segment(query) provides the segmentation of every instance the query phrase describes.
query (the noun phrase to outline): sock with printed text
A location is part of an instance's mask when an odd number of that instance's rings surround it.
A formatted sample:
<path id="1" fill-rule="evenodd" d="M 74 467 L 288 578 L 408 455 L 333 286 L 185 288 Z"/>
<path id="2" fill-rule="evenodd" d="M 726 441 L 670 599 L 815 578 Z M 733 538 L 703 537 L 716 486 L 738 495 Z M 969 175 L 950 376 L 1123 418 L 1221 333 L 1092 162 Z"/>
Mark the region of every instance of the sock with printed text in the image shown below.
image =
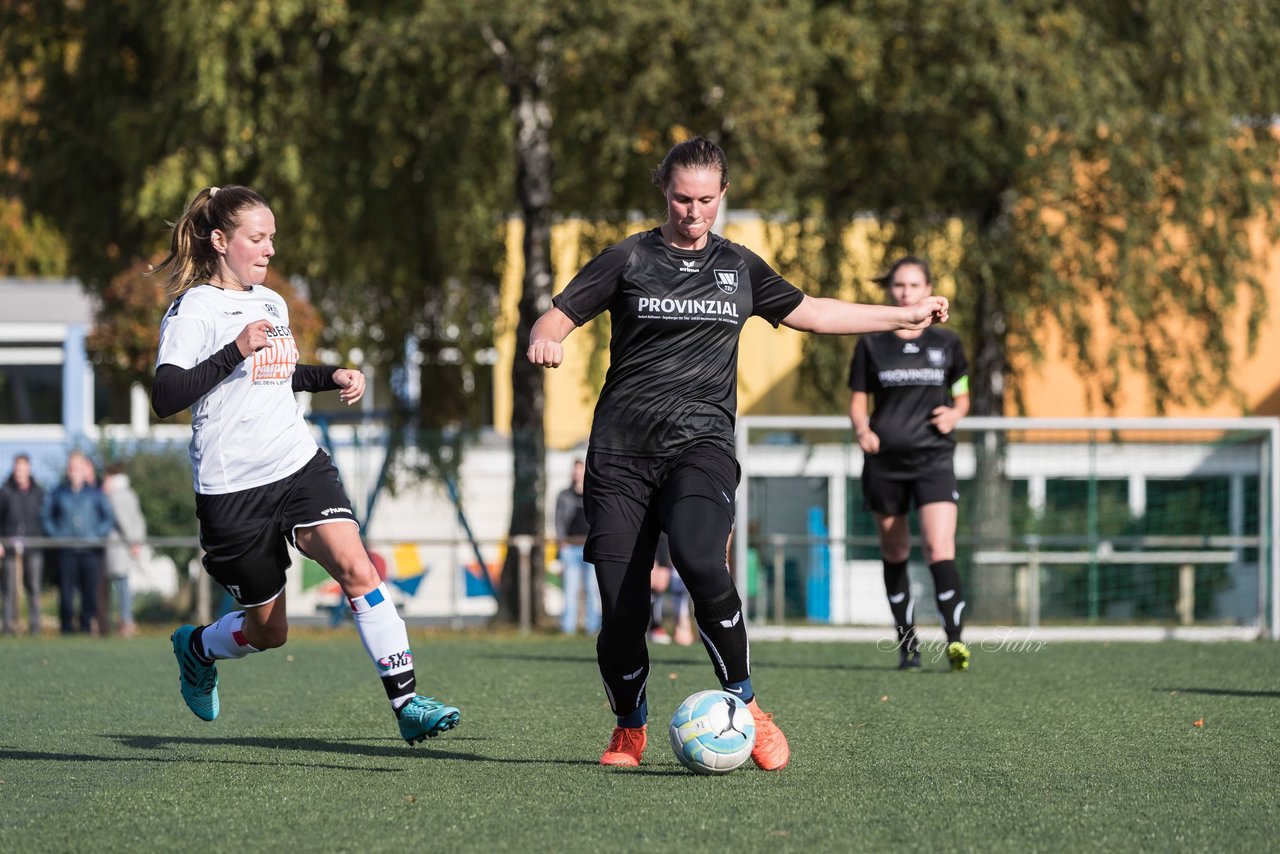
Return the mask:
<path id="1" fill-rule="evenodd" d="M 380 584 L 377 588 L 361 596 L 349 598 L 357 631 L 366 650 L 376 667 L 391 705 L 397 711 L 412 699 L 416 692 L 416 679 L 406 626 L 389 596 L 389 592 L 385 584 Z"/>

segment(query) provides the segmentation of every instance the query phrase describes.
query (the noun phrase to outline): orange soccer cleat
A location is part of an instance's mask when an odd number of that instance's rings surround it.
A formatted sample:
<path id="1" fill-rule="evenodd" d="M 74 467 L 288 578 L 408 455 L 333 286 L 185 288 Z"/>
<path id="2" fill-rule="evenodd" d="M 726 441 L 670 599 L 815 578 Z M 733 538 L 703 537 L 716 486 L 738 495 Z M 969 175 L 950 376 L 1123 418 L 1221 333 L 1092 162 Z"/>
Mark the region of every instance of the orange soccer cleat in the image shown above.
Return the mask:
<path id="1" fill-rule="evenodd" d="M 756 729 L 755 745 L 751 753 L 751 758 L 760 769 L 768 771 L 779 770 L 786 766 L 789 760 L 789 746 L 785 736 L 780 729 L 773 721 L 773 715 L 764 713 L 753 698 L 747 705 L 752 715 Z"/>
<path id="2" fill-rule="evenodd" d="M 613 731 L 608 747 L 600 759 L 600 764 L 606 766 L 613 766 L 634 767 L 639 765 L 647 742 L 646 726 L 635 728 L 630 728 L 618 726 Z"/>

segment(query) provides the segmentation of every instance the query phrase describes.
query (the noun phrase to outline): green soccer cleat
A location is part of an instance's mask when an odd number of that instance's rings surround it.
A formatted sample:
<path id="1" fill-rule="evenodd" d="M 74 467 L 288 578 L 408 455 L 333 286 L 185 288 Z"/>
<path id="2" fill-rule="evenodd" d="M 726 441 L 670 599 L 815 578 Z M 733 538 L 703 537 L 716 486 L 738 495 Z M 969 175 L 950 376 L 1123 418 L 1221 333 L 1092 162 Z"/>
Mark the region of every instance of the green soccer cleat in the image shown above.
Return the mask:
<path id="1" fill-rule="evenodd" d="M 192 650 L 191 637 L 196 630 L 195 626 L 185 625 L 175 631 L 171 637 L 174 654 L 179 664 L 181 694 L 186 704 L 195 715 L 205 721 L 212 721 L 218 716 L 220 708 L 217 690 L 218 680 L 217 670 L 215 664 L 202 662 Z"/>
<path id="2" fill-rule="evenodd" d="M 411 745 L 436 736 L 457 726 L 460 720 L 460 713 L 458 709 L 441 703 L 434 698 L 419 696 L 414 697 L 397 711 L 399 729 L 403 738 Z"/>
<path id="3" fill-rule="evenodd" d="M 947 650 L 947 655 L 952 670 L 957 672 L 968 671 L 970 664 L 971 654 L 967 645 L 959 641 L 948 643 Z"/>

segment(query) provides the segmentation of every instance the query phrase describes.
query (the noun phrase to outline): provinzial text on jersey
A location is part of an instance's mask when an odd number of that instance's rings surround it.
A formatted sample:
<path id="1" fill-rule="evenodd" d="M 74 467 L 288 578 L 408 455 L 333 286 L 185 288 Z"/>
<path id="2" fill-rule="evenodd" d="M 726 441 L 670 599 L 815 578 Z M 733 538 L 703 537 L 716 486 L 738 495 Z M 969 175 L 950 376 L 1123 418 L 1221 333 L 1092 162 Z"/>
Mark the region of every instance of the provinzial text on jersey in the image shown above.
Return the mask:
<path id="1" fill-rule="evenodd" d="M 679 299 L 648 297 L 638 297 L 637 313 L 652 313 L 670 316 L 709 315 L 721 315 L 735 318 L 739 317 L 737 305 L 733 302 L 722 300 Z"/>
<path id="2" fill-rule="evenodd" d="M 927 385 L 940 386 L 945 383 L 945 370 L 940 368 L 909 368 L 905 369 L 891 369 L 880 371 L 878 375 L 879 383 L 883 387 L 914 385 Z"/>

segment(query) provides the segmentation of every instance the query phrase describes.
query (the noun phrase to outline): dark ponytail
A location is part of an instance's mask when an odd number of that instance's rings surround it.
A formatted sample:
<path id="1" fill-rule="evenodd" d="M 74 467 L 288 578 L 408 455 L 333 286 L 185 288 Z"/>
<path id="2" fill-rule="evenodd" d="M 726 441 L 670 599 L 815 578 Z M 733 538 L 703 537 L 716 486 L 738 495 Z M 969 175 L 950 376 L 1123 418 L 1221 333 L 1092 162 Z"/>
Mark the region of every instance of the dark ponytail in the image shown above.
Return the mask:
<path id="1" fill-rule="evenodd" d="M 218 254 L 212 245 L 211 237 L 213 230 L 220 230 L 229 236 L 235 230 L 244 211 L 258 207 L 270 208 L 265 199 L 248 187 L 234 186 L 212 187 L 199 191 L 189 204 L 181 218 L 175 223 L 169 223 L 172 229 L 170 254 L 151 272 L 155 273 L 170 266 L 166 288 L 171 296 L 178 297 L 196 284 L 208 281 L 218 272 Z"/>

